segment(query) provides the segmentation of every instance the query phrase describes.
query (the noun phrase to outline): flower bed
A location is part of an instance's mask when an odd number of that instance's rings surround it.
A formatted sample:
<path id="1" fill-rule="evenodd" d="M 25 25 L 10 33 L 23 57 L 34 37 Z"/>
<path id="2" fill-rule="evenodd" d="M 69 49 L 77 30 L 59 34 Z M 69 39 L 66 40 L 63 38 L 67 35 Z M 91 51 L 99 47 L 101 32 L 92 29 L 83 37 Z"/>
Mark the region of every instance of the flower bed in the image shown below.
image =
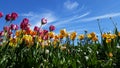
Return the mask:
<path id="1" fill-rule="evenodd" d="M 44 68 L 48 67 L 51 68 L 55 67 L 64 68 L 70 68 L 68 67 L 77 68 L 88 68 L 86 67 L 95 68 L 99 68 L 106 67 L 108 68 L 119 67 L 120 63 L 120 32 L 117 31 L 117 27 L 115 25 L 115 32 L 113 33 L 102 33 L 101 31 L 101 44 L 99 41 L 97 36 L 95 32 L 88 33 L 86 30 L 84 34 L 77 35 L 77 33 L 76 32 L 72 32 L 70 33 L 65 30 L 67 29 L 61 29 L 59 34 L 55 34 L 54 29 L 55 31 L 55 26 L 51 25 L 50 24 L 49 30 L 45 30 L 41 27 L 45 25 L 43 24 L 47 24 L 47 19 L 43 18 L 41 20 L 41 25 L 37 26 L 35 26 L 33 30 L 30 27 L 29 19 L 25 18 L 22 21 L 19 26 L 15 24 L 13 24 L 14 20 L 15 20 L 18 18 L 18 14 L 14 12 L 10 14 L 7 14 L 5 18 L 5 19 L 7 23 L 8 24 L 3 27 L 3 31 L 0 31 L 0 67 L 3 68 L 11 67 L 12 68 L 26 68 L 24 67 L 33 68 L 38 68 L 42 67 Z M 4 17 L 3 16 L 3 14 L 1 11 L 0 13 L 0 18 Z M 76 44 L 74 43 L 77 43 L 77 46 L 75 46 Z"/>

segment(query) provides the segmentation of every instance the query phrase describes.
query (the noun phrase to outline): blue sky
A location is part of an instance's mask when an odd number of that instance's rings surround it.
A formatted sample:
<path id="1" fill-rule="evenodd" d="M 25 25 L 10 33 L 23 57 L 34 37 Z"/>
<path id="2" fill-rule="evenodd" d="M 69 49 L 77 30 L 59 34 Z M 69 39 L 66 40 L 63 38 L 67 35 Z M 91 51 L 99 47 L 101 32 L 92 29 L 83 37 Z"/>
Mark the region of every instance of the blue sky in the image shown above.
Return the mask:
<path id="1" fill-rule="evenodd" d="M 58 33 L 60 29 L 65 29 L 70 32 L 75 31 L 79 34 L 85 33 L 84 32 L 84 30 L 87 30 L 89 32 L 96 32 L 99 36 L 99 32 L 98 25 L 96 19 L 100 19 L 100 24 L 103 31 L 104 32 L 108 32 L 113 30 L 113 25 L 109 19 L 109 17 L 113 17 L 113 19 L 117 24 L 117 26 L 120 26 L 120 9 L 119 4 L 120 6 L 120 0 L 0 0 L 0 11 L 4 13 L 4 17 L 5 17 L 6 14 L 14 12 L 17 12 L 19 15 L 18 19 L 12 23 L 19 24 L 22 20 L 24 18 L 29 18 L 32 26 L 31 25 L 32 29 L 35 25 L 40 26 L 41 17 L 42 18 L 44 17 L 48 19 L 48 24 L 47 24 L 42 28 L 47 29 L 51 25 L 55 25 L 56 27 L 56 28 L 55 32 Z M 5 25 L 5 21 L 4 19 L 5 18 L 1 19 L 0 20 L 1 25 L 0 26 L 2 31 L 2 27 Z M 120 28 L 118 28 L 119 29 L 120 31 Z"/>

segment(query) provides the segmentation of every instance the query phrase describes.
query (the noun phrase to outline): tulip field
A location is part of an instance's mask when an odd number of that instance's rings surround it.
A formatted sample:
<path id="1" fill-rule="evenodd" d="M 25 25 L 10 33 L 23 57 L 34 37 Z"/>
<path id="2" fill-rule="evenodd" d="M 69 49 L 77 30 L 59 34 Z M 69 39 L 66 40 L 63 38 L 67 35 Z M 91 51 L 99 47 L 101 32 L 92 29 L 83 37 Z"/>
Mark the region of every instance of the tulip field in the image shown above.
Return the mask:
<path id="1" fill-rule="evenodd" d="M 43 24 L 47 24 L 47 20 L 46 18 L 42 18 L 41 21 L 41 25 L 36 26 L 35 25 L 33 30 L 31 27 L 28 18 L 24 18 L 20 23 L 20 25 L 14 24 L 14 20 L 17 20 L 18 16 L 18 14 L 14 12 L 10 14 L 8 14 L 4 17 L 2 12 L 0 12 L 0 21 L 3 17 L 5 20 L 6 20 L 6 25 L 4 25 L 2 30 L 0 32 L 0 68 L 118 68 L 120 65 L 120 33 L 113 20 L 113 22 L 112 22 L 115 28 L 113 32 L 104 32 L 104 34 L 101 30 L 101 27 L 98 22 L 99 27 L 98 28 L 100 29 L 101 39 L 98 39 L 98 37 L 96 33 L 94 32 L 85 31 L 83 34 L 79 34 L 75 32 L 69 32 L 65 29 L 61 29 L 59 32 L 59 34 L 57 34 L 53 31 L 57 28 L 53 25 L 55 24 L 49 26 L 47 31 L 41 27 L 46 25 Z M 112 20 L 112 18 L 109 19 Z"/>

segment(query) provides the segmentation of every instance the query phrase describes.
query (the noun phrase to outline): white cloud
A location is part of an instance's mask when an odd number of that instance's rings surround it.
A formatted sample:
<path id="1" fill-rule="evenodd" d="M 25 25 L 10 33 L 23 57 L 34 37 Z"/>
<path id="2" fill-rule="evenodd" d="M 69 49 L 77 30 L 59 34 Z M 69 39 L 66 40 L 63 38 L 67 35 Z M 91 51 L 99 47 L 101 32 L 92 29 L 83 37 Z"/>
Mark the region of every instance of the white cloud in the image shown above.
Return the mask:
<path id="1" fill-rule="evenodd" d="M 21 14 L 21 16 L 30 17 L 34 15 L 33 12 L 27 12 L 29 13 L 25 13 Z"/>
<path id="2" fill-rule="evenodd" d="M 72 10 L 78 7 L 79 5 L 79 3 L 75 1 L 76 2 L 72 2 L 68 0 L 68 2 L 67 0 L 64 4 L 64 7 L 70 10 Z"/>
<path id="3" fill-rule="evenodd" d="M 86 22 L 95 20 L 100 19 L 108 18 L 111 17 L 115 17 L 120 16 L 120 13 L 108 13 L 110 14 L 106 14 L 99 16 L 91 17 L 89 18 L 85 18 L 78 21 Z"/>

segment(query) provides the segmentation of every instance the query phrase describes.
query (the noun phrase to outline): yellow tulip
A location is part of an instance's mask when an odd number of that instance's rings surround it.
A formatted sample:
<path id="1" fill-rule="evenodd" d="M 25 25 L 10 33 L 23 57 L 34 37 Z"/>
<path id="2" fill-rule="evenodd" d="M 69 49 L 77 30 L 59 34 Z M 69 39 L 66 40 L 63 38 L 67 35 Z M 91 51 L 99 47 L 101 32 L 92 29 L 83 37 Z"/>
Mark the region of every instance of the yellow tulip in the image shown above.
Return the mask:
<path id="1" fill-rule="evenodd" d="M 83 35 L 79 35 L 78 38 L 79 40 L 83 40 L 84 39 L 84 35 L 82 34 Z"/>
<path id="2" fill-rule="evenodd" d="M 18 39 L 16 38 L 10 38 L 10 40 L 9 45 L 13 47 L 16 47 L 17 45 Z"/>
<path id="3" fill-rule="evenodd" d="M 92 38 L 96 36 L 97 35 L 93 32 L 91 33 L 90 33 L 92 37 Z"/>
<path id="4" fill-rule="evenodd" d="M 113 56 L 112 52 L 109 52 L 108 56 L 110 57 L 114 57 Z"/>
<path id="5" fill-rule="evenodd" d="M 118 32 L 118 36 L 120 37 L 120 32 Z"/>
<path id="6" fill-rule="evenodd" d="M 105 39 L 107 35 L 105 32 L 103 35 L 102 33 L 102 38 L 104 38 Z"/>
<path id="7" fill-rule="evenodd" d="M 96 36 L 92 38 L 92 42 L 93 40 L 94 42 L 99 40 L 98 39 Z"/>
<path id="8" fill-rule="evenodd" d="M 60 34 L 58 35 L 60 39 L 63 39 L 64 37 L 64 35 Z"/>
<path id="9" fill-rule="evenodd" d="M 91 34 L 87 34 L 87 36 L 90 40 L 92 37 L 92 35 Z"/>
<path id="10" fill-rule="evenodd" d="M 66 35 L 66 29 L 62 29 L 61 31 L 60 29 L 60 34 L 64 36 Z"/>
<path id="11" fill-rule="evenodd" d="M 54 32 L 49 32 L 48 35 L 50 38 L 53 38 L 55 34 Z"/>
<path id="12" fill-rule="evenodd" d="M 70 39 L 73 40 L 76 38 L 77 34 L 76 32 L 72 32 L 70 35 Z"/>
<path id="13" fill-rule="evenodd" d="M 112 34 L 111 37 L 111 39 L 115 39 L 117 36 L 114 34 Z"/>
<path id="14" fill-rule="evenodd" d="M 33 44 L 33 39 L 31 35 L 23 35 L 23 38 L 22 38 L 28 46 Z"/>
<path id="15" fill-rule="evenodd" d="M 111 39 L 106 39 L 106 43 L 110 43 L 111 41 Z"/>

